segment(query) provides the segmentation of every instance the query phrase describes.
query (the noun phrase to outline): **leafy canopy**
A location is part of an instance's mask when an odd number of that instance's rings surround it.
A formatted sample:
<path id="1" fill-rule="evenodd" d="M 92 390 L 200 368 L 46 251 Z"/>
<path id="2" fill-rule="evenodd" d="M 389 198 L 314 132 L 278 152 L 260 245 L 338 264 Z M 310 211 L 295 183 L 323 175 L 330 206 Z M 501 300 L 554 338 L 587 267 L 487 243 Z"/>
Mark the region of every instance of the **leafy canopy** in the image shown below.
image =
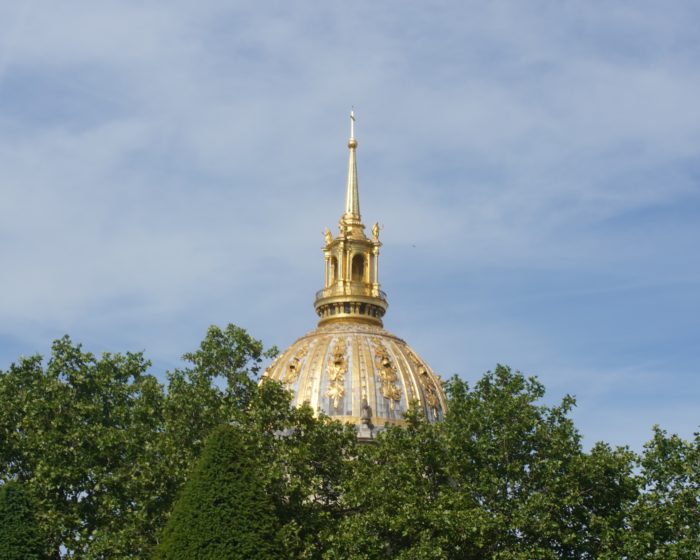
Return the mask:
<path id="1" fill-rule="evenodd" d="M 44 545 L 35 516 L 33 503 L 20 483 L 11 481 L 0 486 L 0 557 L 4 560 L 41 560 L 45 558 L 44 551 Z"/>
<path id="2" fill-rule="evenodd" d="M 444 423 L 430 424 L 415 410 L 406 417 L 406 427 L 387 427 L 371 445 L 358 445 L 352 428 L 313 414 L 308 407 L 292 408 L 290 396 L 279 383 L 257 383 L 263 361 L 275 354 L 240 328 L 230 324 L 224 329 L 212 326 L 197 350 L 184 355 L 185 366 L 169 373 L 163 385 L 148 370 L 150 365 L 141 353 L 105 354 L 97 358 L 66 337 L 55 342 L 46 364 L 39 356 L 24 358 L 0 374 L 0 481 L 9 489 L 17 481 L 33 506 L 40 539 L 50 558 L 103 559 L 149 558 L 282 557 L 306 559 L 482 559 L 486 560 L 565 559 L 682 559 L 699 557 L 700 549 L 700 436 L 689 442 L 656 428 L 642 455 L 601 443 L 586 452 L 570 415 L 575 400 L 567 396 L 556 406 L 543 405 L 544 388 L 538 381 L 499 365 L 472 386 L 456 377 L 447 382 L 448 410 Z"/>
<path id="3" fill-rule="evenodd" d="M 211 326 L 198 351 L 184 355 L 187 367 L 168 373 L 166 388 L 147 372 L 150 365 L 141 353 L 108 354 L 97 357 L 66 337 L 55 341 L 46 366 L 39 355 L 21 359 L 0 375 L 0 480 L 21 480 L 37 504 L 37 518 L 48 549 L 55 558 L 62 553 L 80 558 L 141 558 L 151 548 L 172 507 L 175 496 L 213 427 L 242 415 L 248 398 L 253 394 L 263 359 L 275 353 L 274 349 L 267 351 L 242 328 L 231 325 L 222 330 Z"/>
<path id="4" fill-rule="evenodd" d="M 273 503 L 265 486 L 263 473 L 258 467 L 255 443 L 240 426 L 224 424 L 214 429 L 192 474 L 186 484 L 163 533 L 163 539 L 154 558 L 166 560 L 188 560 L 194 558 L 204 558 L 214 560 L 234 560 L 271 559 L 278 558 L 281 552 L 277 537 L 279 529 Z"/>

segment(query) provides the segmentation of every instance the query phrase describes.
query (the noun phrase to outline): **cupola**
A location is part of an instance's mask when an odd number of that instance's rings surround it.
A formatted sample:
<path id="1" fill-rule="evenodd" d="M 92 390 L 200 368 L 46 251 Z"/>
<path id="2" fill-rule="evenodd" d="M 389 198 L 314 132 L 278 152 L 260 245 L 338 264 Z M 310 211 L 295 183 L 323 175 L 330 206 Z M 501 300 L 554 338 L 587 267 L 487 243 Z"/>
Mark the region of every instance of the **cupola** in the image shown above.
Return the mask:
<path id="1" fill-rule="evenodd" d="M 380 227 L 378 223 L 373 226 L 371 239 L 367 237 L 360 212 L 356 157 L 357 141 L 354 136 L 355 111 L 351 113 L 351 134 L 348 143 L 349 157 L 345 207 L 345 211 L 340 219 L 338 234 L 334 237 L 330 230 L 326 227 L 324 252 L 325 264 L 325 287 L 317 292 L 314 306 L 320 319 L 319 325 L 350 319 L 380 325 L 388 306 L 385 293 L 381 291 L 379 281 L 379 250 L 381 246 L 379 239 Z"/>

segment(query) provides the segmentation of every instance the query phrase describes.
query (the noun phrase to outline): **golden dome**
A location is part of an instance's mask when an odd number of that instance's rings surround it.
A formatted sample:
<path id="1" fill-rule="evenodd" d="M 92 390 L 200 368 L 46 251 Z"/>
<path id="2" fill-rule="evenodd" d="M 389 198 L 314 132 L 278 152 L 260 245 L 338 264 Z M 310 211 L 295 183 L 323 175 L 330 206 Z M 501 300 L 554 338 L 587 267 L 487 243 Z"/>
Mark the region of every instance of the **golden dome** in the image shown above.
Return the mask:
<path id="1" fill-rule="evenodd" d="M 440 379 L 403 340 L 383 329 L 382 318 L 388 307 L 386 296 L 380 289 L 378 276 L 379 238 L 380 224 L 373 225 L 371 239 L 367 237 L 360 217 L 356 164 L 356 141 L 354 137 L 354 113 L 351 113 L 351 135 L 348 144 L 350 151 L 345 211 L 340 220 L 338 235 L 334 237 L 328 228 L 325 232 L 325 287 L 317 292 L 314 307 L 320 319 L 316 329 L 300 338 L 281 354 L 265 372 L 263 379 L 273 379 L 286 385 L 293 392 L 293 404 L 299 406 L 307 402 L 316 412 L 356 425 L 359 439 L 371 439 L 376 431 L 388 424 L 402 424 L 404 414 L 412 404 L 416 404 L 430 421 L 437 421 L 443 418 L 446 400 Z"/>

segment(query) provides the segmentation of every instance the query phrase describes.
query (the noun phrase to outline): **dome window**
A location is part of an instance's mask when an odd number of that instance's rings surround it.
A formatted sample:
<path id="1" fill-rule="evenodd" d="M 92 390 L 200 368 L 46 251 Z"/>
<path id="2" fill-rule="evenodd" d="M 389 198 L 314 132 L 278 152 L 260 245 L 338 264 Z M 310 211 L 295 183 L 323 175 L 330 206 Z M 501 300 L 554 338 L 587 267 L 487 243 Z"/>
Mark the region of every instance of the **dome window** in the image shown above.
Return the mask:
<path id="1" fill-rule="evenodd" d="M 356 282 L 360 282 L 364 281 L 365 271 L 365 259 L 364 255 L 358 254 L 353 257 L 352 262 L 352 275 L 351 279 Z"/>

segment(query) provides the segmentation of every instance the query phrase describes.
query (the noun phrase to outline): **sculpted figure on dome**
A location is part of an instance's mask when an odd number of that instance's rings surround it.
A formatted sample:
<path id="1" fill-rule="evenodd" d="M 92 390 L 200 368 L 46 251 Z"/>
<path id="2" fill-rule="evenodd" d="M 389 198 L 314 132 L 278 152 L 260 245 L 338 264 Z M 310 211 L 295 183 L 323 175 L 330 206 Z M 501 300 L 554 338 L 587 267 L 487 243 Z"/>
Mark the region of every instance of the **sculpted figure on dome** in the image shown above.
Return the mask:
<path id="1" fill-rule="evenodd" d="M 376 222 L 373 226 L 371 232 L 372 230 L 372 238 L 374 242 L 379 241 L 380 226 L 378 222 Z"/>
<path id="2" fill-rule="evenodd" d="M 287 372 L 284 380 L 286 384 L 291 384 L 295 382 L 299 375 L 301 366 L 301 362 L 308 350 L 308 345 L 303 345 L 297 352 L 289 363 L 287 367 Z"/>
<path id="3" fill-rule="evenodd" d="M 426 399 L 426 400 L 436 415 L 440 406 L 434 379 L 432 377 L 425 365 L 409 347 L 408 351 L 409 357 L 416 366 L 419 374 L 419 380 L 424 390 Z"/>
<path id="4" fill-rule="evenodd" d="M 361 415 L 361 421 L 364 426 L 372 427 L 372 410 L 368 403 L 366 398 L 362 398 Z"/>
<path id="5" fill-rule="evenodd" d="M 328 371 L 329 385 L 326 396 L 330 397 L 333 403 L 333 408 L 337 408 L 345 393 L 344 383 L 347 370 L 347 363 L 345 355 L 347 351 L 345 342 L 341 339 L 336 344 L 332 352 L 328 365 Z"/>
<path id="6" fill-rule="evenodd" d="M 392 362 L 386 350 L 378 338 L 373 339 L 376 354 L 375 359 L 378 369 L 379 377 L 381 381 L 381 389 L 383 397 L 389 400 L 389 409 L 394 411 L 396 403 L 400 400 L 401 392 L 396 383 L 398 380 L 398 374 L 395 366 Z"/>

